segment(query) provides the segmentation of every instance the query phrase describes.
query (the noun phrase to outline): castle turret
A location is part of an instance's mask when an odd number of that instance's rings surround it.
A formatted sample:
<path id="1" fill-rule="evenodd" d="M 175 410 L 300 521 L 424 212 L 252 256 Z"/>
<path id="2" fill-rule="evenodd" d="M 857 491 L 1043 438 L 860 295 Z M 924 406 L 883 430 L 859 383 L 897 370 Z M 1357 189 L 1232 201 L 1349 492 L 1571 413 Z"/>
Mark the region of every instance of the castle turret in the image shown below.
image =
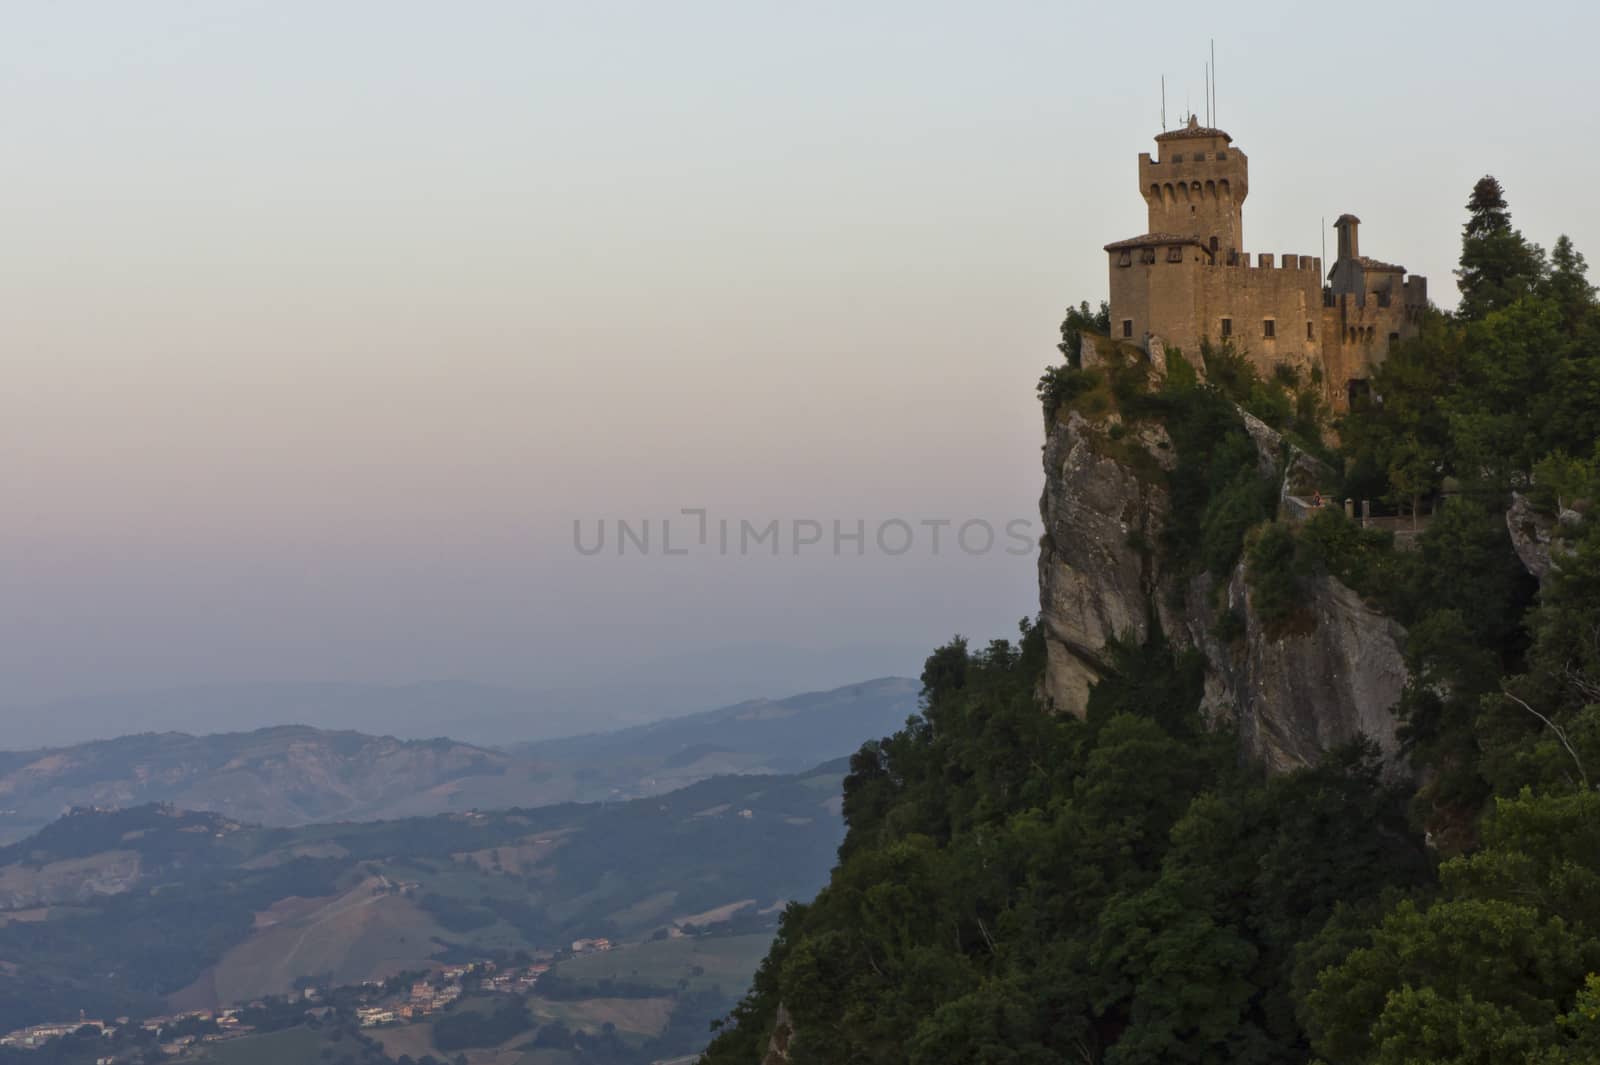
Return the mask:
<path id="1" fill-rule="evenodd" d="M 1148 207 L 1149 232 L 1195 237 L 1222 259 L 1243 248 L 1242 205 L 1248 193 L 1248 160 L 1244 153 L 1231 146 L 1232 137 L 1223 130 L 1201 126 L 1192 115 L 1185 128 L 1165 132 L 1155 137 L 1161 155 L 1157 158 L 1143 152 L 1139 158 L 1140 189 Z"/>

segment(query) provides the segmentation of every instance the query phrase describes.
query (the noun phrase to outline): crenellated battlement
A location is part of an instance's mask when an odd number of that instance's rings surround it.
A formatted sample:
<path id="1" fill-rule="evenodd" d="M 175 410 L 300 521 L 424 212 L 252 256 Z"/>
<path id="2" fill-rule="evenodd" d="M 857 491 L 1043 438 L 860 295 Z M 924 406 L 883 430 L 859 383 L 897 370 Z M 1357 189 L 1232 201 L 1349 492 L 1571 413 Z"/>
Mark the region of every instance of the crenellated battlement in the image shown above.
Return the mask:
<path id="1" fill-rule="evenodd" d="M 1156 136 L 1159 153 L 1138 154 L 1139 188 L 1148 210 L 1148 233 L 1104 246 L 1110 255 L 1112 331 L 1116 338 L 1141 344 L 1153 338 L 1191 351 L 1204 339 L 1233 341 L 1266 372 L 1279 363 L 1321 369 L 1335 407 L 1343 405 L 1346 381 L 1365 377 L 1386 354 L 1390 342 L 1416 333 L 1427 304 L 1426 278 L 1405 275 L 1404 267 L 1360 255 L 1358 218 L 1350 213 L 1338 218 L 1338 258 L 1325 276 L 1323 258 L 1294 252 L 1251 254 L 1243 248 L 1242 204 L 1248 194 L 1248 158 L 1223 130 L 1202 127 L 1192 118 L 1186 127 Z"/>
<path id="2" fill-rule="evenodd" d="M 1321 257 L 1289 253 L 1277 257 L 1272 253 L 1259 253 L 1255 263 L 1251 263 L 1249 252 L 1240 252 L 1218 257 L 1206 264 L 1242 271 L 1311 271 L 1320 281 L 1321 273 Z"/>

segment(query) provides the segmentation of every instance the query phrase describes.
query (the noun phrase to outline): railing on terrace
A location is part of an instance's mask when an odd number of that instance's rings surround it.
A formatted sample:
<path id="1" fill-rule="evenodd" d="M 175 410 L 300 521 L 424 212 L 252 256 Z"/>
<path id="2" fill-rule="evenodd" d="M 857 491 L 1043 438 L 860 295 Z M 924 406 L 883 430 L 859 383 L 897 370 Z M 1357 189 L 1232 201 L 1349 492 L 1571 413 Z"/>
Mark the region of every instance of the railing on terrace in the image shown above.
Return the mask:
<path id="1" fill-rule="evenodd" d="M 1423 500 L 1415 507 L 1401 508 L 1380 504 L 1370 500 L 1336 502 L 1331 499 L 1284 494 L 1282 498 L 1283 511 L 1290 520 L 1300 522 L 1308 520 L 1320 510 L 1332 506 L 1341 507 L 1350 518 L 1360 523 L 1363 528 L 1375 528 L 1394 533 L 1397 543 L 1413 540 L 1427 529 L 1434 515 L 1437 504 L 1431 500 Z"/>

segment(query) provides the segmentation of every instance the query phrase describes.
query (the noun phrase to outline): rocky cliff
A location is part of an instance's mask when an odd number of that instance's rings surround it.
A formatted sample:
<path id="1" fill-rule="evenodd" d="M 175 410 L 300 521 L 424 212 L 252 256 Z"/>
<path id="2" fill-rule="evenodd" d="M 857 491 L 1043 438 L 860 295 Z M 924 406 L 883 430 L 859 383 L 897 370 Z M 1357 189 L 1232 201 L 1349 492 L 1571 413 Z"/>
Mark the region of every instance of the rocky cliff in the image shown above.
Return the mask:
<path id="1" fill-rule="evenodd" d="M 1394 708 L 1407 678 L 1401 651 L 1404 631 L 1331 576 L 1305 577 L 1294 625 L 1271 624 L 1261 618 L 1241 560 L 1226 579 L 1188 573 L 1168 564 L 1158 548 L 1170 516 L 1179 452 L 1159 419 L 1126 419 L 1115 410 L 1084 411 L 1067 404 L 1048 420 L 1043 456 L 1045 483 L 1040 506 L 1045 529 L 1038 561 L 1041 611 L 1049 655 L 1042 695 L 1057 710 L 1083 715 L 1090 686 L 1107 671 L 1107 645 L 1114 639 L 1143 641 L 1157 625 L 1176 646 L 1201 650 L 1208 664 L 1205 710 L 1214 721 L 1233 722 L 1250 752 L 1277 771 L 1311 763 L 1331 747 L 1362 734 L 1373 738 L 1390 758 L 1398 754 Z M 1280 498 L 1288 509 L 1291 482 L 1309 474 L 1315 461 L 1287 445 L 1272 429 L 1241 412 L 1264 474 L 1282 479 Z M 1097 359 L 1092 349 L 1084 351 L 1086 367 Z M 1163 375 L 1164 358 L 1149 369 Z"/>

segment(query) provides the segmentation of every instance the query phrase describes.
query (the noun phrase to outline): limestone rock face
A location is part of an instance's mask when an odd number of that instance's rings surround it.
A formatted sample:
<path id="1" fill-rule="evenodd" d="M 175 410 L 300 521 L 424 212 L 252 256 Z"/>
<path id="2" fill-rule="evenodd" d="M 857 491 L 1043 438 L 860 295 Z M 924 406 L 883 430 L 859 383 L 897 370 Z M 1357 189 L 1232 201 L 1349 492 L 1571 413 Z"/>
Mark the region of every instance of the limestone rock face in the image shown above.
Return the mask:
<path id="1" fill-rule="evenodd" d="M 1331 576 L 1306 580 L 1304 615 L 1282 631 L 1270 631 L 1252 610 L 1242 562 L 1233 572 L 1216 609 L 1210 578 L 1196 579 L 1185 592 L 1182 611 L 1162 610 L 1163 626 L 1177 645 L 1196 647 L 1207 656 L 1208 674 L 1203 709 L 1212 720 L 1234 722 L 1248 751 L 1272 770 L 1284 771 L 1315 762 L 1328 750 L 1363 734 L 1376 742 L 1391 765 L 1400 768 L 1397 722 L 1393 712 L 1408 678 L 1401 650 L 1406 632 L 1396 622 L 1367 605 L 1356 593 Z M 1220 609 L 1232 610 L 1245 620 L 1243 635 L 1225 644 L 1215 636 Z"/>
<path id="2" fill-rule="evenodd" d="M 1542 582 L 1551 569 L 1551 543 L 1554 524 L 1549 517 L 1534 510 L 1527 497 L 1514 492 L 1512 506 L 1507 510 L 1506 519 L 1509 535 L 1514 549 L 1527 572 Z"/>
<path id="3" fill-rule="evenodd" d="M 774 1031 L 760 1065 L 785 1065 L 790 1061 L 789 1046 L 794 1034 L 792 1020 L 784 1005 L 780 1002 L 777 1009 Z"/>
<path id="4" fill-rule="evenodd" d="M 1041 617 L 1048 651 L 1042 697 L 1054 710 L 1083 715 L 1089 688 L 1106 670 L 1105 646 L 1112 637 L 1146 638 L 1154 619 L 1176 646 L 1200 649 L 1209 664 L 1203 709 L 1213 720 L 1233 722 L 1250 752 L 1276 771 L 1313 763 L 1326 751 L 1361 734 L 1372 738 L 1399 769 L 1394 709 L 1407 678 L 1401 651 L 1405 631 L 1331 576 L 1306 580 L 1302 612 L 1295 623 L 1270 632 L 1252 609 L 1242 561 L 1221 589 L 1208 574 L 1185 581 L 1161 572 L 1157 545 L 1169 510 L 1163 472 L 1176 464 L 1171 442 L 1159 428 L 1120 428 L 1116 415 L 1091 420 L 1072 410 L 1054 423 L 1044 448 L 1045 488 L 1040 502 L 1045 529 L 1039 560 Z M 1246 423 L 1267 470 L 1276 469 L 1286 454 L 1280 435 L 1247 415 Z M 1289 450 L 1284 492 L 1316 460 Z M 1244 618 L 1244 633 L 1225 643 L 1217 634 L 1225 611 Z"/>
<path id="5" fill-rule="evenodd" d="M 1149 602 L 1156 589 L 1149 554 L 1140 545 L 1156 543 L 1167 506 L 1165 486 L 1135 473 L 1132 464 L 1115 457 L 1109 430 L 1118 422 L 1091 422 L 1075 410 L 1049 436 L 1044 451 L 1046 482 L 1040 508 L 1045 530 L 1039 557 L 1041 608 L 1049 659 L 1042 696 L 1050 706 L 1081 715 L 1090 685 L 1102 675 L 1101 650 L 1112 637 L 1127 636 L 1140 641 L 1149 633 Z M 1127 435 L 1114 443 L 1141 448 L 1164 465 L 1170 465 L 1170 443 L 1159 430 L 1147 439 Z"/>

